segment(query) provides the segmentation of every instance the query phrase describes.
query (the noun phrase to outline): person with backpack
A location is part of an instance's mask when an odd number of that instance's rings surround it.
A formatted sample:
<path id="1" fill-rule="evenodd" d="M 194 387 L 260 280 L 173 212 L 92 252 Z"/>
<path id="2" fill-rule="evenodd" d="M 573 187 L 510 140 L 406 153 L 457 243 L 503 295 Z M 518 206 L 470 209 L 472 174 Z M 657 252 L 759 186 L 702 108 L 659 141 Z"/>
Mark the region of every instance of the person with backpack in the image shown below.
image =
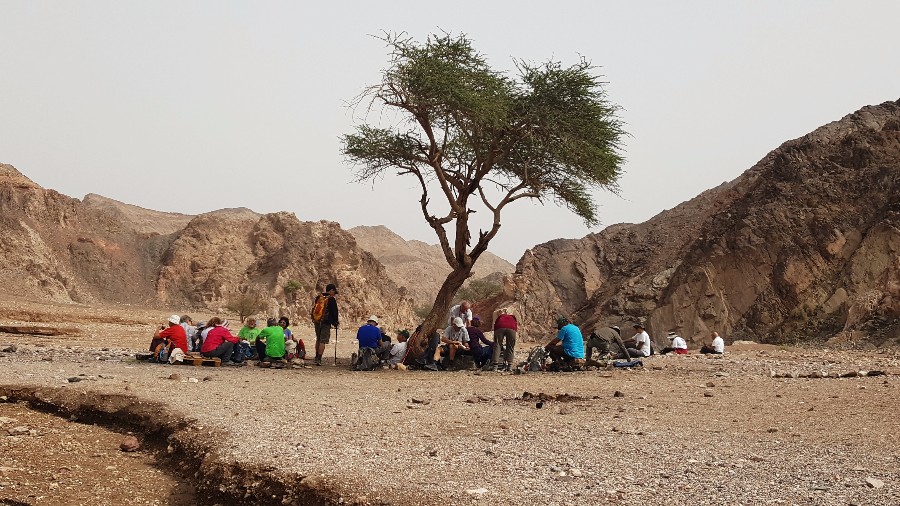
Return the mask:
<path id="1" fill-rule="evenodd" d="M 330 341 L 331 328 L 339 328 L 339 321 L 338 306 L 335 297 L 338 292 L 336 284 L 328 284 L 324 292 L 316 297 L 311 312 L 311 318 L 314 325 L 316 337 L 316 352 L 314 364 L 318 366 L 322 366 L 322 357 L 324 354 L 325 347 Z"/>

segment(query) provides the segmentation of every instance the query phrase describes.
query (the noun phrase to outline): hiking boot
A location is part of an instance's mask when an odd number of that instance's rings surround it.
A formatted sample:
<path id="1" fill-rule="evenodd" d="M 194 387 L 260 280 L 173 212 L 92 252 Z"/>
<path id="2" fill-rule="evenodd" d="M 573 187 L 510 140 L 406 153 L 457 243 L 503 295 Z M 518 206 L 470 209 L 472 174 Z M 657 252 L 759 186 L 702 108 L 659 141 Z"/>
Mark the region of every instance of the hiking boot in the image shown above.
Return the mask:
<path id="1" fill-rule="evenodd" d="M 321 366 L 322 364 L 321 359 L 317 358 L 316 360 L 315 358 L 314 365 L 317 366 Z"/>
<path id="2" fill-rule="evenodd" d="M 432 362 L 424 365 L 424 369 L 430 370 L 433 371 L 439 371 L 439 367 L 436 363 Z"/>

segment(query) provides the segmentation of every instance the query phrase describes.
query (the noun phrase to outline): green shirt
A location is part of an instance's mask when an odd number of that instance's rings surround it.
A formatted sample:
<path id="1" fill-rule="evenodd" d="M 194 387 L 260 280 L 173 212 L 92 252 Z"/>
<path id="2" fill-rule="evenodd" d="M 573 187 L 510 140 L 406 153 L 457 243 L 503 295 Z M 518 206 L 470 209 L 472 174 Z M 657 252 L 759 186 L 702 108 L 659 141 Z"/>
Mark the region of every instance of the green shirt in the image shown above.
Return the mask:
<path id="1" fill-rule="evenodd" d="M 284 329 L 278 325 L 265 328 L 258 334 L 258 338 L 264 339 L 266 343 L 266 348 L 265 352 L 267 357 L 278 359 L 284 358 L 285 352 L 285 342 Z"/>
<path id="2" fill-rule="evenodd" d="M 254 343 L 257 337 L 262 330 L 256 327 L 252 328 L 245 326 L 239 330 L 238 338 L 246 340 L 251 343 Z"/>

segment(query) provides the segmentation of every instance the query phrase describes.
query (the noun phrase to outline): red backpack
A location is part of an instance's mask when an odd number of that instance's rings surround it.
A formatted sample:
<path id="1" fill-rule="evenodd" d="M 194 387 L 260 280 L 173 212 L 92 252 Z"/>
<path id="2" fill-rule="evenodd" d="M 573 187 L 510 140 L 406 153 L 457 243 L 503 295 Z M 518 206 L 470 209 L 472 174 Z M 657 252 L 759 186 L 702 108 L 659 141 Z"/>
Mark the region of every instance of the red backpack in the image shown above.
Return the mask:
<path id="1" fill-rule="evenodd" d="M 318 295 L 315 300 L 311 315 L 314 323 L 320 323 L 324 320 L 326 313 L 328 301 L 330 297 L 329 295 L 323 295 Z"/>

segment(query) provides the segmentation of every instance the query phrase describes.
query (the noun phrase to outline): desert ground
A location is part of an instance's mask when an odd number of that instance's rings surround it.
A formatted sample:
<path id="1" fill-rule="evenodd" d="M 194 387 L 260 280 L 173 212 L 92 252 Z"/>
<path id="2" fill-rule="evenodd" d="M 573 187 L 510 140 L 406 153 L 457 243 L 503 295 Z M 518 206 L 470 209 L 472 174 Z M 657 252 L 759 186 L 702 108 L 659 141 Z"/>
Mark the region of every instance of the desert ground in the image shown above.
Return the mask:
<path id="1" fill-rule="evenodd" d="M 60 329 L 58 336 L 0 333 L 0 504 L 58 505 L 67 504 L 487 504 L 900 505 L 900 349 L 860 351 L 768 346 L 733 347 L 723 356 L 655 356 L 644 361 L 644 368 L 594 370 L 570 373 L 528 373 L 391 371 L 351 372 L 348 366 L 356 323 L 346 321 L 339 335 L 337 367 L 329 345 L 326 366 L 283 369 L 171 366 L 136 362 L 133 355 L 146 349 L 152 330 L 178 309 L 55 305 L 6 297 L 0 301 L 0 324 Z M 118 447 L 129 431 L 141 441 L 141 450 L 125 453 Z M 311 350 L 312 330 L 305 325 L 293 326 Z M 884 372 L 877 376 L 833 377 L 858 370 Z M 535 343 L 526 342 L 516 348 L 521 359 Z M 193 314 L 195 322 L 213 315 Z"/>

